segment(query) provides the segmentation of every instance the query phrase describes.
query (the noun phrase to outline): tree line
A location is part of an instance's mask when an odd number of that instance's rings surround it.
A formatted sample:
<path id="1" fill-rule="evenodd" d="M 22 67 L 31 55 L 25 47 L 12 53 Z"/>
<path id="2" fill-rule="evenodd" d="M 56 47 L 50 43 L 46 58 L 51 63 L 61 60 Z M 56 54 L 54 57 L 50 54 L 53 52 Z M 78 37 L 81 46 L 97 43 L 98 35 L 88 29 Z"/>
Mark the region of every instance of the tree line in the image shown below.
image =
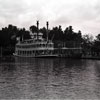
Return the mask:
<path id="1" fill-rule="evenodd" d="M 86 55 L 88 54 L 93 55 L 100 55 L 100 34 L 97 35 L 95 40 L 93 40 L 91 39 L 93 38 L 88 35 L 82 35 L 81 31 L 79 30 L 78 32 L 74 32 L 73 27 L 71 26 L 65 28 L 65 31 L 64 29 L 63 31 L 61 26 L 56 26 L 51 29 L 48 29 L 48 30 L 44 27 L 39 29 L 34 25 L 30 26 L 28 31 L 24 28 L 19 28 L 16 26 L 12 25 L 8 25 L 8 27 L 2 28 L 0 31 L 0 47 L 1 47 L 4 49 L 2 50 L 4 55 L 9 55 L 9 54 L 13 55 L 12 54 L 15 50 L 15 46 L 17 42 L 17 37 L 20 37 L 20 41 L 28 39 L 31 39 L 31 35 L 35 33 L 33 32 L 39 32 L 43 33 L 43 38 L 46 39 L 47 39 L 47 32 L 48 34 L 48 39 L 53 41 L 55 45 L 55 47 L 62 47 L 64 45 L 67 47 L 71 47 L 74 43 L 79 44 L 78 47 L 80 44 L 83 49 L 83 54 Z M 32 34 L 29 33 L 31 32 Z"/>

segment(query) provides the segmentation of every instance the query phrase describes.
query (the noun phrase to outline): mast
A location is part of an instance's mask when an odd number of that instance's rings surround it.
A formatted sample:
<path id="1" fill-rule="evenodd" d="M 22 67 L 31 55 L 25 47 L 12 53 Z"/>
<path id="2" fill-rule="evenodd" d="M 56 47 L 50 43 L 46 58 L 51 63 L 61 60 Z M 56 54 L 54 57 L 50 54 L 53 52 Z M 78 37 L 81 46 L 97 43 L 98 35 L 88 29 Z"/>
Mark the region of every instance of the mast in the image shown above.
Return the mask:
<path id="1" fill-rule="evenodd" d="M 46 24 L 47 28 L 47 43 L 48 41 L 48 31 L 49 23 L 48 20 Z"/>

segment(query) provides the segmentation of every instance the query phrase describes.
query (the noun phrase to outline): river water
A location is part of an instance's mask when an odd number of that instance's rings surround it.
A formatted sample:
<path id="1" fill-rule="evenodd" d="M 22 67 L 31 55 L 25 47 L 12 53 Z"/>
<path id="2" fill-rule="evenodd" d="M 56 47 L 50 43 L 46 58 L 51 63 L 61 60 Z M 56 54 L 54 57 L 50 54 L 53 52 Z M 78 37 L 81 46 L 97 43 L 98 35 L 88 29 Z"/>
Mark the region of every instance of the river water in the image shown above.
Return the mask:
<path id="1" fill-rule="evenodd" d="M 59 100 L 66 99 L 76 99 L 74 100 L 81 99 L 86 99 L 84 100 L 91 99 L 100 99 L 100 61 L 98 60 L 82 60 L 76 59 L 78 60 L 72 59 L 63 59 L 59 58 L 49 59 L 35 58 L 27 59 L 21 58 L 17 58 L 13 60 L 15 61 L 9 62 L 6 61 L 0 62 L 0 99 L 25 99 L 36 99 L 34 100 L 41 99 L 51 99 L 49 100 L 55 99 Z"/>

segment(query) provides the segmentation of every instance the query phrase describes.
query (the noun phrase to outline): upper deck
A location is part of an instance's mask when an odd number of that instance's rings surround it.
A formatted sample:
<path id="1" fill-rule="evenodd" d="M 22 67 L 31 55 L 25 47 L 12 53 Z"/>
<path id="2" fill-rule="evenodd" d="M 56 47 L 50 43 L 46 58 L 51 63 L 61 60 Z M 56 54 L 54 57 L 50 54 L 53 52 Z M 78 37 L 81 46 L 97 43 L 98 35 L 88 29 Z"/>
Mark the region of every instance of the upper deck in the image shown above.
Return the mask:
<path id="1" fill-rule="evenodd" d="M 16 45 L 16 49 L 21 50 L 28 49 L 32 50 L 30 49 L 33 49 L 36 50 L 34 49 L 39 50 L 43 50 L 49 48 L 47 49 L 52 49 L 53 51 L 54 47 L 54 43 L 53 42 L 49 40 L 50 41 L 43 40 L 39 40 L 29 39 L 31 40 L 27 40 L 20 42 L 19 41 Z"/>

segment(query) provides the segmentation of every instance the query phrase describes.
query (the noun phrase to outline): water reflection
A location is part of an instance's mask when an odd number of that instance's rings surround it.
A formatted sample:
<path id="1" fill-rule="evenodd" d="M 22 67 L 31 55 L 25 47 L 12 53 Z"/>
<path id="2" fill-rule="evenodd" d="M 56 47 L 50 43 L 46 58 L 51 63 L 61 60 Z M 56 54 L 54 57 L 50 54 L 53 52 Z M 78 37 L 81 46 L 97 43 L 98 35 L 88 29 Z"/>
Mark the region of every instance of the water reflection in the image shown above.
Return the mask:
<path id="1" fill-rule="evenodd" d="M 99 64 L 100 66 L 100 61 L 92 60 L 87 60 L 63 59 L 58 59 L 60 58 L 50 59 L 34 58 L 28 59 L 20 58 L 16 58 L 14 62 L 10 62 L 8 63 L 4 62 L 0 64 L 0 98 L 3 99 L 99 99 L 100 97 L 100 71 Z"/>

